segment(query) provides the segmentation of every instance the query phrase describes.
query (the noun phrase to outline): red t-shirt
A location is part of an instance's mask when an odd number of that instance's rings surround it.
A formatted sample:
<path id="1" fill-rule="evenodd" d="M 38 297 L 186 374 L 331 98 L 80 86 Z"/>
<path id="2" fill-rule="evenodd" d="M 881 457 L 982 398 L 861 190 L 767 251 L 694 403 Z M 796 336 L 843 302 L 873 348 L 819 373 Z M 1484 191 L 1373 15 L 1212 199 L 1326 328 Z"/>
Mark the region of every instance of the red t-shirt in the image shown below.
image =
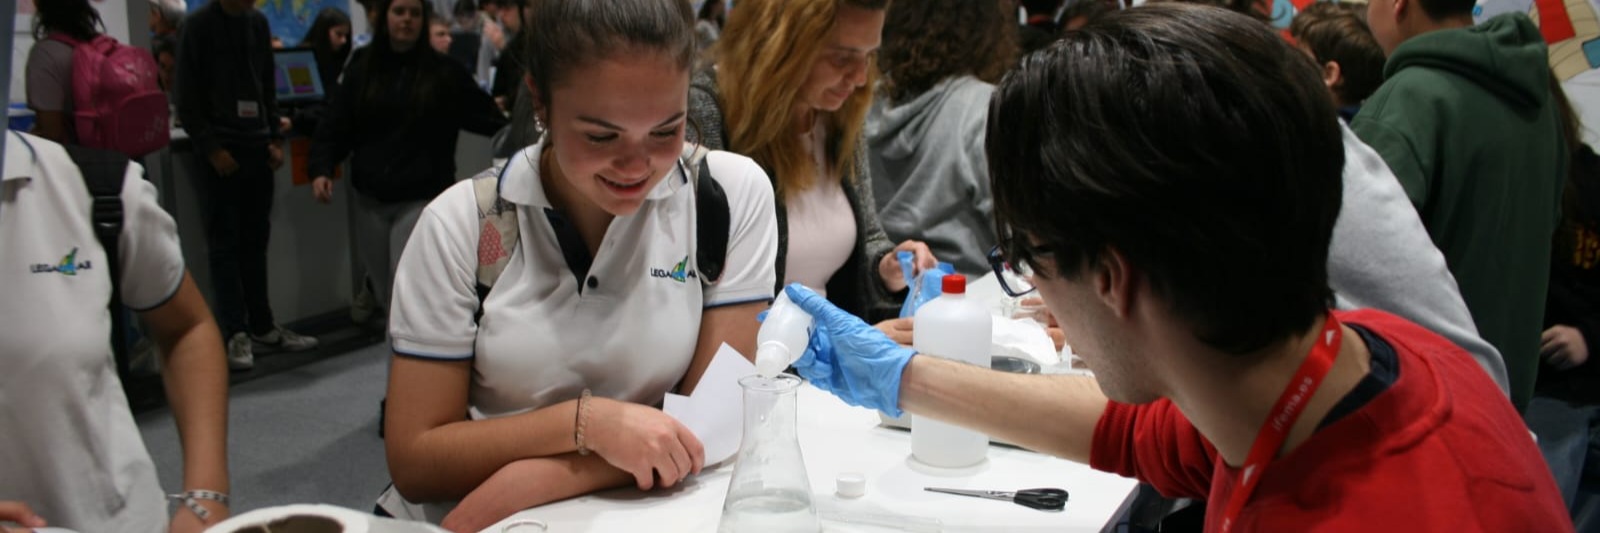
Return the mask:
<path id="1" fill-rule="evenodd" d="M 1477 363 L 1461 349 L 1433 333 L 1397 317 L 1377 311 L 1334 312 L 1340 321 L 1361 326 L 1389 343 L 1397 355 L 1398 379 L 1364 406 L 1322 428 L 1288 454 L 1271 462 L 1235 525 L 1234 531 L 1446 531 L 1453 532 L 1570 531 L 1574 528 L 1544 460 L 1519 415 Z M 1206 531 L 1219 531 L 1222 509 L 1238 482 L 1239 474 L 1168 399 L 1137 406 L 1110 402 L 1096 428 L 1090 466 L 1148 482 L 1165 496 L 1207 499 Z"/>

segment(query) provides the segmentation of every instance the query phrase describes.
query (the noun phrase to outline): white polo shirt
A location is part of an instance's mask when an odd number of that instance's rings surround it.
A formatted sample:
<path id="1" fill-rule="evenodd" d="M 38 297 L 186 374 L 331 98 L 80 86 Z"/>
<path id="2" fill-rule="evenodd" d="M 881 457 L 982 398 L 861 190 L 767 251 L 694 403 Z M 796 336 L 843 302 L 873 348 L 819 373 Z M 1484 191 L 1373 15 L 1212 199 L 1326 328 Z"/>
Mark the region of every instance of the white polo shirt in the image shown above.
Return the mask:
<path id="1" fill-rule="evenodd" d="M 149 532 L 167 529 L 167 511 L 154 466 L 128 407 L 108 342 L 111 324 L 107 308 L 111 287 L 104 254 L 91 225 L 92 198 L 75 164 L 58 144 L 24 134 L 6 132 L 3 184 L 0 192 L 0 358 L 0 500 L 23 500 L 52 525 L 84 532 Z M 173 219 L 158 205 L 156 188 L 142 178 L 142 170 L 130 164 L 121 194 L 126 218 L 119 243 L 123 302 L 133 310 L 148 310 L 164 303 L 176 293 L 183 276 L 184 265 Z"/>
<path id="2" fill-rule="evenodd" d="M 474 360 L 469 402 L 474 419 L 517 414 L 578 397 L 585 387 L 598 396 L 655 406 L 682 377 L 694 354 L 703 308 L 771 300 L 775 284 L 776 225 L 771 184 L 760 167 L 746 156 L 712 151 L 706 158 L 712 175 L 726 191 L 730 208 L 730 236 L 724 274 L 716 285 L 704 289 L 695 275 L 695 194 L 681 165 L 655 187 L 635 214 L 613 218 L 592 264 L 586 246 L 546 198 L 536 163 L 541 145 L 537 144 L 512 157 L 500 178 L 501 197 L 517 206 L 520 240 L 498 282 L 484 301 L 482 319 L 473 321 L 479 304 L 476 292 L 477 244 L 482 225 L 471 181 L 460 182 L 436 198 L 423 212 L 398 266 L 390 320 L 394 351 L 403 356 L 449 360 Z"/>

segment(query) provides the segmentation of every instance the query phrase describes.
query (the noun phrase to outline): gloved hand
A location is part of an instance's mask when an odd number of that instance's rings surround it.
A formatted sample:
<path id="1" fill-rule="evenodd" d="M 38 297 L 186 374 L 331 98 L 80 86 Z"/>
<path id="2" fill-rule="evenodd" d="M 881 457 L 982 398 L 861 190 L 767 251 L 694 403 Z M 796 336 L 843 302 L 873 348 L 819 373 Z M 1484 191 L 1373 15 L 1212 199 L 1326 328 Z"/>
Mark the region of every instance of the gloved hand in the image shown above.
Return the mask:
<path id="1" fill-rule="evenodd" d="M 793 365 L 798 372 L 816 386 L 833 394 L 849 404 L 876 409 L 895 418 L 901 416 L 899 397 L 902 373 L 916 351 L 896 343 L 877 329 L 851 314 L 838 308 L 813 291 L 797 283 L 786 286 L 786 293 L 795 304 L 813 317 L 815 328 L 806 351 Z"/>

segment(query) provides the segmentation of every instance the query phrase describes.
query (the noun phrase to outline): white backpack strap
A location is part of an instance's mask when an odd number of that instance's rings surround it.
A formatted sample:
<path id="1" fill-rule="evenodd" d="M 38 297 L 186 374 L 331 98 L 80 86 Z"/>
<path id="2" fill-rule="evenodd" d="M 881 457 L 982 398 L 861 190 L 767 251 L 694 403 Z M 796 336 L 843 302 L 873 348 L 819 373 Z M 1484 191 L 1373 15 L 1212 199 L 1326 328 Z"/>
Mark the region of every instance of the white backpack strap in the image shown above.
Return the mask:
<path id="1" fill-rule="evenodd" d="M 477 283 L 484 288 L 492 287 L 503 272 L 519 240 L 519 231 L 517 209 L 515 205 L 501 198 L 498 191 L 501 176 L 505 167 L 486 171 L 472 178 L 474 191 L 477 199 L 479 224 Z"/>

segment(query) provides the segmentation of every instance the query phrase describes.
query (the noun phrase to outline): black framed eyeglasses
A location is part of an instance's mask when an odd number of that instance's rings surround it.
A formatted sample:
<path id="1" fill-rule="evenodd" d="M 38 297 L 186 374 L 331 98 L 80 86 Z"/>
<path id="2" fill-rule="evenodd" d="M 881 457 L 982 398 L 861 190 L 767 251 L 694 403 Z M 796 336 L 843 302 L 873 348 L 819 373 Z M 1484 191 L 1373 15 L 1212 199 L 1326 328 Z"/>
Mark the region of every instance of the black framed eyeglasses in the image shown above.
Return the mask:
<path id="1" fill-rule="evenodd" d="M 987 259 L 1001 287 L 1006 294 L 1012 297 L 1020 297 L 1035 292 L 1036 288 L 1032 282 L 1034 271 L 1025 261 L 1011 262 L 1004 257 L 1001 246 L 997 245 L 988 252 Z"/>

